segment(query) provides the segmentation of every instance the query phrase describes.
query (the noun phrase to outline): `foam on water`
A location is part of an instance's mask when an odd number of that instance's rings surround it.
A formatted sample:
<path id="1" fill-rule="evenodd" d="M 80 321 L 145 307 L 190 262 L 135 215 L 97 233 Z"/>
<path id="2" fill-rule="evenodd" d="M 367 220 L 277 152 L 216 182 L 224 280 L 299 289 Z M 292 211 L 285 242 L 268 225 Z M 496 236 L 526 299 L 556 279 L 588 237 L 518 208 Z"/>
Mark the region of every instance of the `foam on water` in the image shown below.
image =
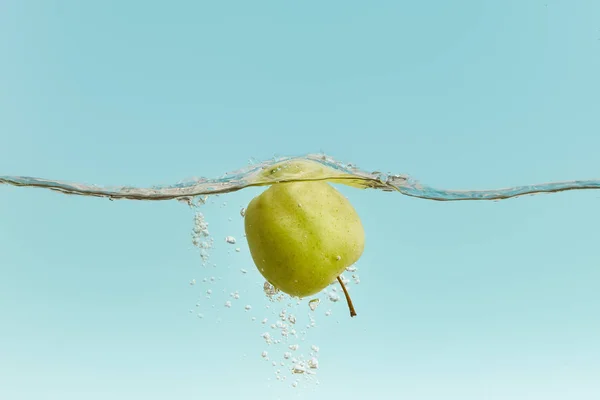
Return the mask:
<path id="1" fill-rule="evenodd" d="M 215 179 L 199 178 L 169 186 L 157 186 L 149 188 L 124 187 L 104 188 L 93 185 L 66 182 L 32 177 L 10 176 L 0 176 L 0 184 L 18 186 L 43 188 L 68 194 L 108 198 L 112 200 L 118 199 L 145 200 L 151 201 L 176 199 L 190 204 L 207 202 L 203 196 L 237 191 L 251 186 L 265 186 L 277 183 L 299 181 L 326 181 L 343 184 L 363 189 L 367 188 L 398 192 L 408 196 L 440 201 L 497 200 L 539 193 L 553 193 L 570 190 L 600 189 L 600 180 L 581 180 L 538 184 L 491 190 L 482 190 L 470 191 L 437 189 L 423 185 L 406 175 L 394 174 L 385 174 L 378 171 L 370 172 L 363 171 L 351 164 L 342 163 L 324 154 L 310 154 L 305 156 L 280 158 L 258 163 Z"/>

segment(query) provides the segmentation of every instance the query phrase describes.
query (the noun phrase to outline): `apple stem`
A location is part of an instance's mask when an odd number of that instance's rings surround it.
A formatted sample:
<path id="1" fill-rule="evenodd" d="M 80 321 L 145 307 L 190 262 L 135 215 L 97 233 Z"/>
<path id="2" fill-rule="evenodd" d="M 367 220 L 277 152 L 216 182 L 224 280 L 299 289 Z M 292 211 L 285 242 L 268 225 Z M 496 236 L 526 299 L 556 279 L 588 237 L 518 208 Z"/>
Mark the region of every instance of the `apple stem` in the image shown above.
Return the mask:
<path id="1" fill-rule="evenodd" d="M 355 317 L 357 315 L 353 305 L 352 301 L 346 288 L 343 282 L 340 277 L 339 275 L 337 278 L 341 286 L 347 301 L 348 307 L 349 308 L 351 317 Z"/>

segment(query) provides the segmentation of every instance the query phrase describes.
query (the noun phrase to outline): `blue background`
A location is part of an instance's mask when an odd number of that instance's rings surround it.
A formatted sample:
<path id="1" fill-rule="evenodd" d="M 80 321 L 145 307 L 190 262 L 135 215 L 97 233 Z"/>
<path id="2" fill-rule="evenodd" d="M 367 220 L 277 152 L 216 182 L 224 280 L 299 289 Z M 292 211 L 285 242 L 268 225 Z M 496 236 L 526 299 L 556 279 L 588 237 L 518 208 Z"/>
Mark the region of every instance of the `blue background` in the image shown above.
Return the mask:
<path id="1" fill-rule="evenodd" d="M 485 189 L 549 181 L 600 178 L 600 2 L 596 1 L 309 1 L 154 2 L 136 1 L 4 1 L 0 3 L 0 175 L 26 175 L 111 186 L 169 184 L 194 176 L 214 177 L 275 155 L 299 155 L 320 151 L 365 169 L 408 174 L 431 186 L 455 189 Z M 359 316 L 351 320 L 343 303 L 318 307 L 318 327 L 308 334 L 320 348 L 319 387 L 274 382 L 273 368 L 261 358 L 262 330 L 241 305 L 252 304 L 254 317 L 271 316 L 245 243 L 239 209 L 261 190 L 251 189 L 218 198 L 204 209 L 216 245 L 211 258 L 217 267 L 203 267 L 190 239 L 194 212 L 178 202 L 132 202 L 68 196 L 36 189 L 0 187 L 0 399 L 330 398 L 479 399 L 600 399 L 599 192 L 574 192 L 493 202 L 440 203 L 389 193 L 343 188 L 362 217 L 368 244 L 359 264 L 361 283 L 351 291 Z M 189 312 L 206 289 L 200 280 L 215 275 L 215 307 L 201 320 Z M 231 310 L 221 307 L 229 292 L 239 290 L 242 297 Z M 238 238 L 239 254 L 222 239 L 226 234 Z"/>

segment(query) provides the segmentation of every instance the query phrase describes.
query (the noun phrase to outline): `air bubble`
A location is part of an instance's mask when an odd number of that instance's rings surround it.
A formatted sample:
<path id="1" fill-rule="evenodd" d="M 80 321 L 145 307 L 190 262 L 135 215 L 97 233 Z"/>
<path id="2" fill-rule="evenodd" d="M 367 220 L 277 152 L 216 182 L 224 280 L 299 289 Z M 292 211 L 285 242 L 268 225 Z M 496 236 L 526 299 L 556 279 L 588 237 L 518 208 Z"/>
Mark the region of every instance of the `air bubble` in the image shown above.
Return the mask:
<path id="1" fill-rule="evenodd" d="M 230 301 L 226 301 L 225 303 L 225 307 L 230 308 L 231 308 L 231 303 Z"/>
<path id="2" fill-rule="evenodd" d="M 316 298 L 309 301 L 309 308 L 312 310 L 310 311 L 315 311 L 318 306 L 320 302 L 320 299 Z"/>
<path id="3" fill-rule="evenodd" d="M 230 244 L 234 244 L 236 243 L 236 239 L 232 236 L 226 236 L 225 241 Z"/>

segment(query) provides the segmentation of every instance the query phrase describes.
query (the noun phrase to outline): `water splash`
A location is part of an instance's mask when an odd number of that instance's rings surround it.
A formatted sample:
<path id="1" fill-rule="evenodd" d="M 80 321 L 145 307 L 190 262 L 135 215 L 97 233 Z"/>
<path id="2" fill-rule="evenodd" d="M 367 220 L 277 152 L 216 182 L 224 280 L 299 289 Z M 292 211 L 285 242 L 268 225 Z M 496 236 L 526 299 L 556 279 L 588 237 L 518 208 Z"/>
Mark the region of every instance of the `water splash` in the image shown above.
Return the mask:
<path id="1" fill-rule="evenodd" d="M 363 171 L 350 164 L 344 164 L 326 155 L 310 154 L 305 156 L 279 158 L 252 165 L 243 169 L 225 174 L 223 177 L 214 179 L 199 178 L 169 186 L 156 186 L 148 188 L 124 187 L 105 188 L 96 186 L 30 177 L 8 176 L 0 176 L 0 183 L 15 186 L 43 188 L 67 194 L 108 198 L 112 200 L 121 199 L 155 201 L 176 199 L 192 204 L 193 199 L 203 196 L 233 192 L 249 187 L 271 185 L 275 183 L 305 181 L 327 181 L 364 189 L 368 188 L 401 193 L 408 196 L 439 201 L 498 200 L 540 193 L 553 193 L 572 190 L 600 189 L 600 180 L 581 180 L 545 183 L 491 190 L 446 190 L 433 188 L 423 185 L 406 175 L 397 175 Z"/>

